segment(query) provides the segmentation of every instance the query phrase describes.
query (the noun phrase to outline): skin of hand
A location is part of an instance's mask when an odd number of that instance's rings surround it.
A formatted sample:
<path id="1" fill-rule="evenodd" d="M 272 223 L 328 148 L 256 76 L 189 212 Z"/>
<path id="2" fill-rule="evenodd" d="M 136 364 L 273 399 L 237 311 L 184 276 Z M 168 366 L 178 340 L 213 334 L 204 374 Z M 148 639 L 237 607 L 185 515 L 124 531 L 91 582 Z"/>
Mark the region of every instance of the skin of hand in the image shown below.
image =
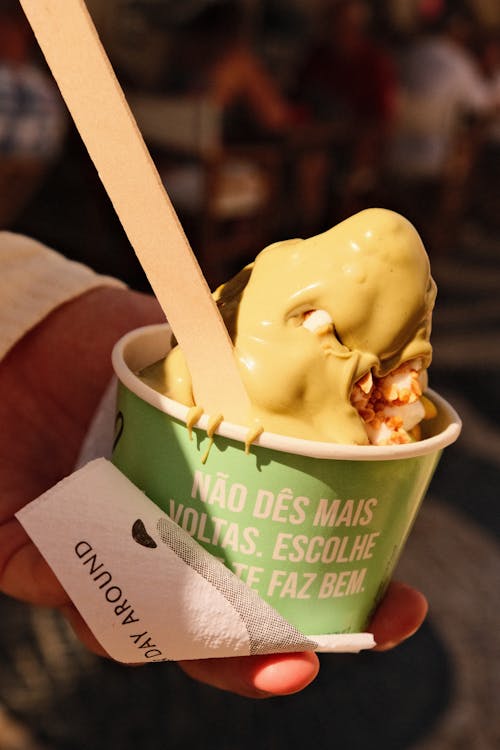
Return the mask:
<path id="1" fill-rule="evenodd" d="M 164 321 L 163 313 L 153 297 L 124 289 L 101 287 L 84 294 L 56 309 L 18 342 L 0 364 L 0 425 L 0 526 L 0 592 L 33 604 L 59 608 L 71 623 L 78 637 L 93 652 L 105 655 L 49 567 L 14 516 L 18 510 L 72 472 L 80 445 L 102 394 L 112 375 L 110 357 L 111 349 L 120 336 L 136 327 Z M 290 694 L 301 690 L 315 678 L 319 668 L 317 655 L 310 653 L 187 661 L 180 664 L 186 673 L 201 682 L 248 697 L 256 698 Z M 371 623 L 378 650 L 391 648 L 414 633 L 425 618 L 427 607 L 425 597 L 405 584 L 392 582 Z"/>

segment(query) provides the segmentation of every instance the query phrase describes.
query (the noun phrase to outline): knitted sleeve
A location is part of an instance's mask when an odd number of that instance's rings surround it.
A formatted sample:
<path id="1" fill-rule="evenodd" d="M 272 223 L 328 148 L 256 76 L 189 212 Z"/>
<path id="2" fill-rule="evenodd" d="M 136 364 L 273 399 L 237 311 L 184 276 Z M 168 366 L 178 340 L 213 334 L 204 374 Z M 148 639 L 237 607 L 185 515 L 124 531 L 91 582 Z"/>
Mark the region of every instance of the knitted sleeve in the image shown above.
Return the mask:
<path id="1" fill-rule="evenodd" d="M 34 327 L 56 307 L 93 288 L 105 285 L 125 287 L 123 283 L 113 278 L 97 274 L 83 264 L 69 260 L 38 242 L 22 235 L 1 231 L 0 236 L 0 361 L 8 352 L 28 331 Z"/>

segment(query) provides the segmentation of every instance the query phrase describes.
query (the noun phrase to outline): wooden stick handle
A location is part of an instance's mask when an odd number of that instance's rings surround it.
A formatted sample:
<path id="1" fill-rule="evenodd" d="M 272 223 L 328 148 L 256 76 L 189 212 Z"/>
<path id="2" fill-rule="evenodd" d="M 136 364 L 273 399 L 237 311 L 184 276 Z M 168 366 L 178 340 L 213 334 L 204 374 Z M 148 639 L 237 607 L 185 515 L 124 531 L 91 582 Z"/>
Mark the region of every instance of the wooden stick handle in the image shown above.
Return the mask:
<path id="1" fill-rule="evenodd" d="M 227 420 L 244 423 L 248 417 L 249 401 L 240 377 L 229 336 L 208 287 L 125 99 L 83 0 L 20 0 L 22 6 L 83 140 L 128 237 L 183 350 L 191 373 L 196 401 L 208 414 L 222 413 Z"/>

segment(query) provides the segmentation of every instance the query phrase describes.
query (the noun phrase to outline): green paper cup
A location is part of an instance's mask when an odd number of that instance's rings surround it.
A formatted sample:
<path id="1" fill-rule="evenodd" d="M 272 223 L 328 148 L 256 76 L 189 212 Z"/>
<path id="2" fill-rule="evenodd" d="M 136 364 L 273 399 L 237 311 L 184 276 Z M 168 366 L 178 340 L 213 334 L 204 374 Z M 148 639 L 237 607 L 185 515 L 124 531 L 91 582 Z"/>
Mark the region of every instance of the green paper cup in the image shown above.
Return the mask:
<path id="1" fill-rule="evenodd" d="M 223 421 L 211 444 L 206 434 L 207 416 L 200 419 L 190 435 L 185 425 L 188 408 L 148 388 L 134 373 L 164 356 L 169 349 L 170 329 L 164 325 L 134 330 L 119 341 L 113 352 L 113 365 L 119 380 L 117 427 L 113 457 L 114 464 L 211 554 L 219 558 L 299 630 L 308 635 L 358 632 L 364 630 L 390 579 L 442 451 L 458 438 L 461 420 L 447 402 L 431 391 L 427 394 L 437 407 L 438 416 L 426 423 L 425 437 L 417 443 L 398 446 L 354 446 L 308 441 L 264 432 L 245 455 L 245 427 Z"/>

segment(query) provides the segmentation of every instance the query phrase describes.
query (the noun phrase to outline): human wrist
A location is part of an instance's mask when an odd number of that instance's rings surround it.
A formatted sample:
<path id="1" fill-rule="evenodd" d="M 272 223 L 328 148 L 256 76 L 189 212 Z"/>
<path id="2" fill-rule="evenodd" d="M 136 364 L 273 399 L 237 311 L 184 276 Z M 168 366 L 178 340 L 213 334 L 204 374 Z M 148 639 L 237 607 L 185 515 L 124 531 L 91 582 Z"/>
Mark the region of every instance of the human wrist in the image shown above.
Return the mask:
<path id="1" fill-rule="evenodd" d="M 110 356 L 113 345 L 125 332 L 139 326 L 162 321 L 164 317 L 156 300 L 152 297 L 125 289 L 104 286 L 90 290 L 55 309 L 17 343 L 0 364 L 0 387 L 6 396 L 0 412 L 6 424 L 11 424 L 25 452 L 34 450 L 42 439 L 47 452 L 57 452 L 57 457 L 46 463 L 54 468 L 54 475 L 47 478 L 46 487 L 39 487 L 40 492 L 71 471 L 90 421 L 112 374 Z"/>

